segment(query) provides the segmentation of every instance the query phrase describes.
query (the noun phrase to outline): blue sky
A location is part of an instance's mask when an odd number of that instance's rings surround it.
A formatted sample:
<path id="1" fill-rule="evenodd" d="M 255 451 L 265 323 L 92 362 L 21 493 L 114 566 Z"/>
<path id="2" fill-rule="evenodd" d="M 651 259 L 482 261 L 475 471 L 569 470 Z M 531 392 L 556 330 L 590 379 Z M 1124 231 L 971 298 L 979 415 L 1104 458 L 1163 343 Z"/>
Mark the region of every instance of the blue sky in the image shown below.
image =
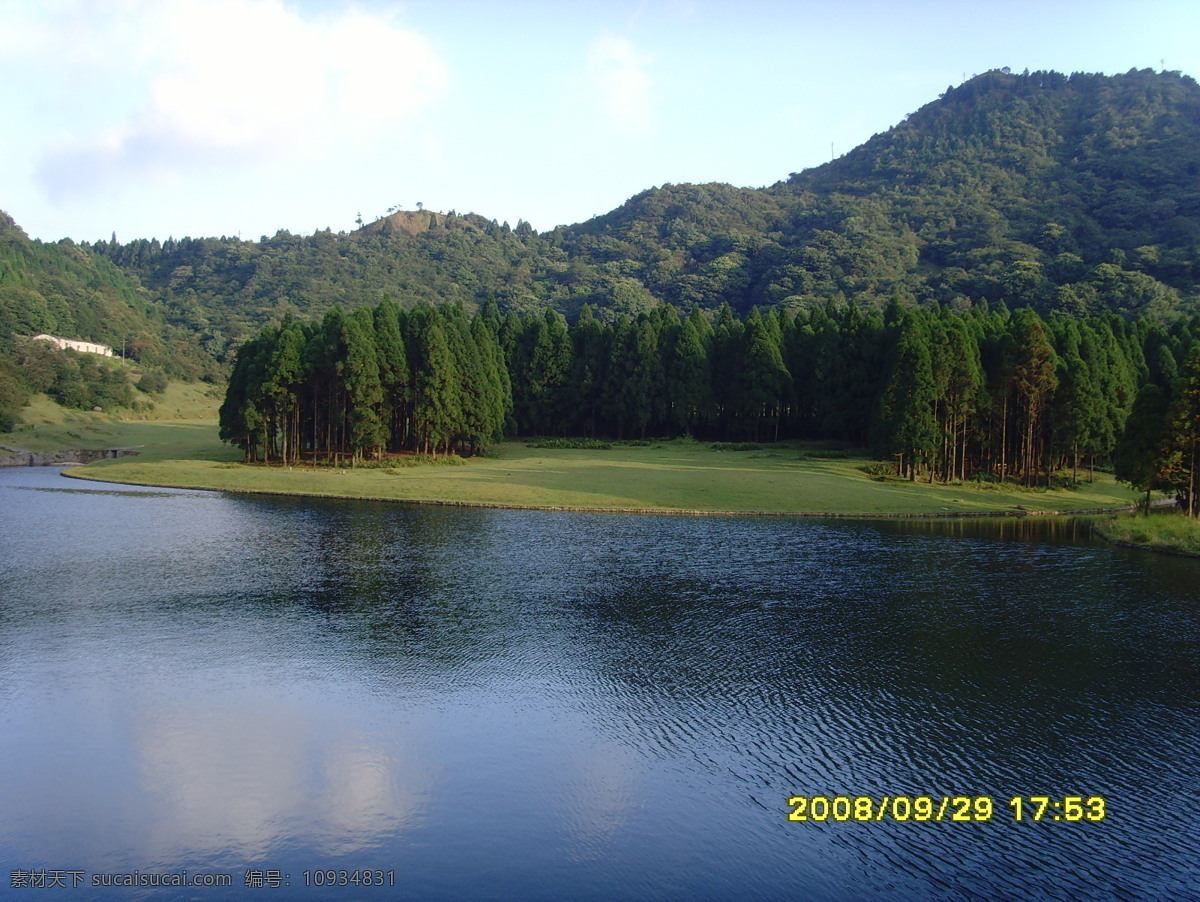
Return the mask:
<path id="1" fill-rule="evenodd" d="M 1200 78 L 1200 4 L 1192 0 L 1010 0 L 1002 4 L 965 2 L 617 0 L 576 4 L 538 0 L 359 0 L 0 0 L 0 205 L 32 236 L 42 240 L 236 235 L 252 240 L 278 231 L 349 230 L 394 208 L 470 211 L 513 224 L 524 218 L 540 231 L 606 212 L 645 188 L 666 183 L 718 181 L 757 188 L 846 152 L 973 74 L 1000 67 L 1113 73 L 1164 66 Z"/>

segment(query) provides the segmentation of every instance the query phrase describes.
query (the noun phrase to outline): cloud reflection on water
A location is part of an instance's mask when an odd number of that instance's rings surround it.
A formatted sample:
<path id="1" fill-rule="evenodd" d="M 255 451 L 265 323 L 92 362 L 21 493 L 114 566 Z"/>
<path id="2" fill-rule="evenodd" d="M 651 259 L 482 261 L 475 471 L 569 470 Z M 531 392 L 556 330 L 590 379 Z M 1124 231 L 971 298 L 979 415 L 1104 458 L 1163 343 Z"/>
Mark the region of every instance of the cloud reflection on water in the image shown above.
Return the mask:
<path id="1" fill-rule="evenodd" d="M 220 693 L 147 715 L 136 741 L 141 786 L 156 800 L 158 829 L 151 841 L 153 855 L 171 857 L 183 849 L 201 855 L 218 852 L 251 861 L 265 861 L 281 845 L 305 840 L 332 856 L 350 853 L 415 824 L 433 784 L 433 773 L 413 760 L 394 736 L 371 733 L 351 718 L 326 712 L 315 716 L 308 698 L 302 706 L 285 698 L 243 698 Z"/>

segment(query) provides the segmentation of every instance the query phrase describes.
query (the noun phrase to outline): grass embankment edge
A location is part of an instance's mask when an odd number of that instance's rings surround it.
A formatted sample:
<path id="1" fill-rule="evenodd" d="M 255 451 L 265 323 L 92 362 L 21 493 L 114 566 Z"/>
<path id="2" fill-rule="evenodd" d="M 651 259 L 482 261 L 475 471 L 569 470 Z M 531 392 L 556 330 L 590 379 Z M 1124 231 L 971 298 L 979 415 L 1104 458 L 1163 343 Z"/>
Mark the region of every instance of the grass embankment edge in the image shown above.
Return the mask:
<path id="1" fill-rule="evenodd" d="M 337 498 L 469 508 L 696 516 L 743 516 L 872 519 L 1006 517 L 1109 514 L 1132 508 L 1133 495 L 1106 478 L 1074 490 L 1024 490 L 1009 486 L 933 485 L 873 479 L 862 471 L 863 460 L 810 458 L 795 450 L 767 455 L 734 454 L 666 442 L 654 446 L 603 451 L 538 449 L 510 442 L 485 458 L 475 458 L 460 466 L 413 466 L 350 468 L 249 465 L 237 462 L 237 452 L 214 443 L 207 454 L 167 456 L 172 449 L 148 447 L 139 457 L 103 461 L 70 471 L 69 475 L 93 480 L 164 487 L 215 490 L 247 495 Z"/>
<path id="2" fill-rule="evenodd" d="M 229 493 L 239 495 L 361 501 L 423 506 L 532 511 L 555 513 L 593 513 L 670 516 L 758 517 L 829 519 L 956 519 L 1085 516 L 1115 514 L 1133 510 L 1134 506 L 1083 509 L 911 512 L 855 512 L 787 511 L 569 506 L 436 499 L 401 498 L 378 495 L 321 493 L 266 489 L 227 488 L 142 481 L 113 480 L 93 472 L 83 472 L 86 465 L 63 470 L 62 476 L 90 481 L 143 486 Z"/>
<path id="3" fill-rule="evenodd" d="M 1148 514 L 1131 514 L 1108 519 L 1094 523 L 1093 530 L 1106 541 L 1117 546 L 1196 558 L 1200 558 L 1200 523 L 1188 517 L 1180 510 L 1161 510 Z"/>
<path id="4" fill-rule="evenodd" d="M 105 482 L 268 496 L 338 498 L 447 507 L 695 516 L 743 516 L 872 519 L 1008 517 L 1109 514 L 1131 508 L 1137 496 L 1106 476 L 1072 489 L 1026 489 L 1007 484 L 927 484 L 872 477 L 872 462 L 850 451 L 813 444 L 781 443 L 762 446 L 707 445 L 689 439 L 605 444 L 605 449 L 577 447 L 563 441 L 502 443 L 487 455 L 450 468 L 397 460 L 396 465 L 348 469 L 306 466 L 290 468 L 243 464 L 238 450 L 221 443 L 216 435 L 216 395 L 206 386 L 172 386 L 158 420 L 61 409 L 47 399 L 27 410 L 26 424 L 0 441 L 32 449 L 141 447 L 136 457 L 102 460 L 69 470 L 67 475 Z"/>

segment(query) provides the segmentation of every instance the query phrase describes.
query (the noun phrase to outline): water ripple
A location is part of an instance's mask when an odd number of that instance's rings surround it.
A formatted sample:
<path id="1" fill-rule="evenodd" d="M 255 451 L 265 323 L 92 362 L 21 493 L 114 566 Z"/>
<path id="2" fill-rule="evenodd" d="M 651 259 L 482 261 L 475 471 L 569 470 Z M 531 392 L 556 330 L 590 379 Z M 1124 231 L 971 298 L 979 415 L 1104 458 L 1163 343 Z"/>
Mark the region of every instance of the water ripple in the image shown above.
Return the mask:
<path id="1" fill-rule="evenodd" d="M 1200 815 L 1188 801 L 1200 783 L 1200 633 L 1194 603 L 1200 565 L 1097 547 L 1082 530 L 1062 523 L 871 523 L 650 517 L 420 509 L 389 505 L 234 498 L 208 493 L 63 491 L 45 474 L 0 474 L 0 764 L 0 844 L 7 858 L 55 867 L 67 858 L 93 867 L 373 866 L 402 869 L 407 882 L 386 898 L 463 898 L 488 885 L 499 898 L 785 897 L 800 887 L 813 899 L 1184 899 L 1196 887 Z M 997 812 L 990 823 L 788 823 L 786 799 L 793 795 L 991 795 Z M 1104 823 L 1015 823 L 1011 796 L 1105 795 L 1110 815 Z"/>

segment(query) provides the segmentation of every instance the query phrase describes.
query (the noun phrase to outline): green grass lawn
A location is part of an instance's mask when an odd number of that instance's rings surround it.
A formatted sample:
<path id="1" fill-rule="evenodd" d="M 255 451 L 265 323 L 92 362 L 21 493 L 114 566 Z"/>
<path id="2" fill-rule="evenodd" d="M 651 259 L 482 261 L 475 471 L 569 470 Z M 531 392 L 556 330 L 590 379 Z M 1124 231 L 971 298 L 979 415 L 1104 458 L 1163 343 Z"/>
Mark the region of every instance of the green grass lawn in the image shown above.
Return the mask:
<path id="1" fill-rule="evenodd" d="M 501 443 L 488 456 L 466 460 L 463 465 L 346 469 L 239 464 L 240 452 L 217 443 L 215 425 L 183 422 L 141 423 L 143 451 L 137 458 L 99 461 L 71 474 L 99 480 L 237 491 L 540 508 L 652 511 L 823 513 L 850 515 L 957 514 L 1029 511 L 1065 511 L 1119 507 L 1136 501 L 1136 494 L 1103 475 L 1075 490 L 1024 490 L 1014 487 L 915 484 L 899 481 L 876 481 L 859 469 L 866 460 L 810 457 L 797 448 L 745 452 L 719 451 L 695 442 L 662 442 L 647 446 L 616 445 L 612 450 L 536 449 L 521 443 Z M 162 441 L 150 440 L 157 429 Z"/>
<path id="2" fill-rule="evenodd" d="M 1180 510 L 1176 508 L 1152 511 L 1149 516 L 1138 514 L 1124 515 L 1096 524 L 1095 528 L 1104 538 L 1115 543 L 1200 557 L 1200 521 L 1188 517 Z"/>
<path id="3" fill-rule="evenodd" d="M 138 456 L 97 462 L 71 471 L 72 475 L 98 480 L 236 491 L 521 507 L 655 511 L 822 513 L 846 515 L 968 514 L 1106 509 L 1132 504 L 1138 496 L 1104 474 L 1074 490 L 1026 490 L 1011 486 L 965 484 L 948 486 L 873 479 L 861 470 L 866 458 L 836 458 L 797 446 L 770 447 L 747 451 L 720 450 L 694 441 L 657 442 L 646 445 L 616 444 L 610 450 L 535 448 L 516 442 L 500 444 L 485 457 L 466 460 L 461 465 L 344 469 L 241 464 L 241 452 L 218 441 L 215 419 L 220 396 L 208 386 L 173 383 L 152 410 L 122 415 L 65 410 L 42 396 L 22 412 L 22 424 L 13 432 L 0 435 L 0 445 L 33 451 L 139 448 Z"/>
<path id="4" fill-rule="evenodd" d="M 162 396 L 155 396 L 153 409 L 145 411 L 113 413 L 73 410 L 61 407 L 44 395 L 36 396 L 31 404 L 21 410 L 19 426 L 10 433 L 0 433 L 0 446 L 27 451 L 92 450 L 145 446 L 149 448 L 172 447 L 176 456 L 189 457 L 220 453 L 220 445 L 216 438 L 215 420 L 222 392 L 213 386 L 172 382 Z"/>

